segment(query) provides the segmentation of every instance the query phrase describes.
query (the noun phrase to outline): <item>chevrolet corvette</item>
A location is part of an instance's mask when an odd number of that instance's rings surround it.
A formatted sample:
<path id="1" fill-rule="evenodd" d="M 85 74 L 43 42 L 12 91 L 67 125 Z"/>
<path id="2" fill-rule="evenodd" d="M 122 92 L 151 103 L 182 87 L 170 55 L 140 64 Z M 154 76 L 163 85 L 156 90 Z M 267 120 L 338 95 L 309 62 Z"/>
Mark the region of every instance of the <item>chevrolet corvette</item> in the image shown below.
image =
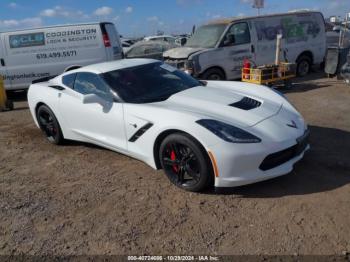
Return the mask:
<path id="1" fill-rule="evenodd" d="M 73 140 L 92 143 L 129 156 L 142 161 L 155 169 L 162 169 L 171 182 L 180 188 L 190 191 L 201 191 L 210 186 L 221 187 L 234 187 L 274 178 L 291 172 L 295 163 L 301 159 L 309 148 L 308 140 L 309 134 L 307 125 L 300 114 L 283 95 L 268 87 L 240 82 L 224 81 L 199 81 L 171 66 L 156 60 L 146 59 L 127 59 L 123 60 L 91 65 L 69 71 L 49 80 L 36 81 L 28 90 L 28 101 L 31 113 L 36 124 L 43 132 L 49 141 L 55 144 L 61 144 L 68 140 Z"/>

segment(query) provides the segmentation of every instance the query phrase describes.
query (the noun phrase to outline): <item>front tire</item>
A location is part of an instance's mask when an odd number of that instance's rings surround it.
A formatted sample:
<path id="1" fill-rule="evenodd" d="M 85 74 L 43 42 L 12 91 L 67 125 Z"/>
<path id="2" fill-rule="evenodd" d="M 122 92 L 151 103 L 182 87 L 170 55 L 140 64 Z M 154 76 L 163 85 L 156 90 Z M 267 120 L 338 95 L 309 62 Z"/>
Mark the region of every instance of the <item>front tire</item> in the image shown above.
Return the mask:
<path id="1" fill-rule="evenodd" d="M 219 81 L 226 80 L 224 72 L 218 68 L 211 68 L 204 72 L 201 78 L 205 80 L 210 80 Z"/>
<path id="2" fill-rule="evenodd" d="M 160 146 L 159 157 L 162 168 L 170 181 L 175 185 L 187 191 L 196 192 L 202 191 L 213 184 L 213 173 L 209 158 L 200 144 L 194 139 L 188 135 L 180 133 L 176 133 L 170 135 L 164 139 Z"/>
<path id="3" fill-rule="evenodd" d="M 58 121 L 51 109 L 45 105 L 42 105 L 38 108 L 37 113 L 37 120 L 39 124 L 41 130 L 43 131 L 47 138 L 49 142 L 58 145 L 63 143 L 64 142 L 64 138 Z"/>
<path id="4" fill-rule="evenodd" d="M 302 77 L 306 76 L 311 70 L 312 62 L 311 58 L 309 56 L 303 55 L 297 60 L 297 76 Z"/>

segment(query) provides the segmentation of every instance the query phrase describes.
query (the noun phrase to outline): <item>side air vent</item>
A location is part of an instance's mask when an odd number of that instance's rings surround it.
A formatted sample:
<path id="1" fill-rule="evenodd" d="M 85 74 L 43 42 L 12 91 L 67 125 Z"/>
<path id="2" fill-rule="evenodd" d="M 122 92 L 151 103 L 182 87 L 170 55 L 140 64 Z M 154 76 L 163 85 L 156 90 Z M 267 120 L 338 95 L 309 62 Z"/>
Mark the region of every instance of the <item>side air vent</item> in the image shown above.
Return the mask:
<path id="1" fill-rule="evenodd" d="M 140 138 L 138 137 L 141 137 L 147 130 L 153 126 L 153 124 L 151 123 L 147 123 L 147 124 L 140 128 L 129 140 L 129 142 L 134 142 Z"/>
<path id="2" fill-rule="evenodd" d="M 248 97 L 244 97 L 239 101 L 229 105 L 230 106 L 238 108 L 244 110 L 249 110 L 260 107 L 262 103 L 254 99 Z"/>

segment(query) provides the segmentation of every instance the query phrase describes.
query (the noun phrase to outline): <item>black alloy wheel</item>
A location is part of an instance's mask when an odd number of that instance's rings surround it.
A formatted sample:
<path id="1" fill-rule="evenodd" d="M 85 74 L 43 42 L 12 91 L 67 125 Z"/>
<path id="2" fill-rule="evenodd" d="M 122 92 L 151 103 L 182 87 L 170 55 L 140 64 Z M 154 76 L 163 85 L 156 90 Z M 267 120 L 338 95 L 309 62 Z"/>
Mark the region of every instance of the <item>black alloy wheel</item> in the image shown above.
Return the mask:
<path id="1" fill-rule="evenodd" d="M 47 106 L 43 105 L 38 108 L 37 113 L 37 118 L 39 125 L 41 129 L 45 134 L 50 143 L 57 144 L 61 144 L 64 140 L 60 126 L 55 116 L 51 110 L 47 107 Z"/>
<path id="2" fill-rule="evenodd" d="M 213 181 L 212 169 L 207 155 L 203 151 L 198 142 L 186 135 L 182 134 L 172 134 L 165 139 L 161 145 L 160 150 L 160 158 L 162 166 L 167 176 L 172 183 L 183 189 L 194 192 L 201 191 L 210 185 Z"/>

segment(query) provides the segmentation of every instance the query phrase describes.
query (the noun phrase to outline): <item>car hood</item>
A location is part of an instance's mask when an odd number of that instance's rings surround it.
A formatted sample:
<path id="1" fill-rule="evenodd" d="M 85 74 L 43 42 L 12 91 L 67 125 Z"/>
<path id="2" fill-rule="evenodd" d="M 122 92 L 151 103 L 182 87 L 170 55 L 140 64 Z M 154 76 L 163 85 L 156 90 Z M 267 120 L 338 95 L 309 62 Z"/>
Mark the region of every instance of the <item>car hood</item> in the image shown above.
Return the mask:
<path id="1" fill-rule="evenodd" d="M 186 59 L 192 54 L 203 50 L 206 48 L 202 48 L 184 47 L 181 47 L 177 48 L 171 49 L 165 52 L 164 52 L 163 56 L 164 58 L 181 59 Z"/>
<path id="2" fill-rule="evenodd" d="M 188 89 L 179 93 L 175 94 L 165 101 L 156 103 L 159 106 L 178 111 L 185 111 L 196 115 L 200 118 L 209 118 L 224 121 L 238 126 L 245 127 L 253 126 L 262 121 L 278 113 L 282 105 L 282 100 L 273 101 L 267 98 L 255 95 L 248 94 L 224 87 L 211 87 L 199 86 Z M 247 98 L 254 99 L 249 101 L 258 106 L 251 109 L 247 110 L 238 105 L 232 105 L 238 102 L 247 101 Z"/>

